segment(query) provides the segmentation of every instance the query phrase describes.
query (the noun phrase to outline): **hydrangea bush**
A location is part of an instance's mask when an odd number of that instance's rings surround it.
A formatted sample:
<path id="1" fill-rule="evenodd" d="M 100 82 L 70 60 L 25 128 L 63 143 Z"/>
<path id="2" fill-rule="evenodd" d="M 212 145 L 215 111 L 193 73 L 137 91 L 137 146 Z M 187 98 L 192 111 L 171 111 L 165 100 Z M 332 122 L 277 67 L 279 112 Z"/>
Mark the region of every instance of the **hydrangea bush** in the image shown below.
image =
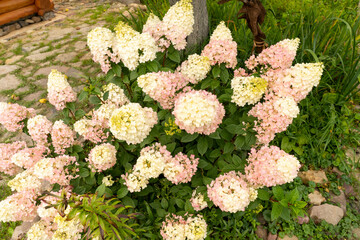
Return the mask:
<path id="1" fill-rule="evenodd" d="M 260 54 L 251 56 L 245 63 L 245 68 L 238 68 L 237 46 L 224 22 L 220 23 L 212 34 L 209 42 L 201 53 L 185 56 L 179 52 L 185 49 L 187 36 L 191 33 L 194 22 L 191 0 L 182 0 L 169 9 L 163 19 L 151 14 L 141 34 L 121 21 L 113 30 L 98 27 L 88 33 L 88 45 L 94 61 L 99 63 L 107 77 L 89 79 L 83 91 L 76 97 L 64 74 L 54 70 L 49 74 L 48 89 L 48 100 L 58 110 L 62 110 L 63 119 L 52 123 L 45 116 L 36 115 L 35 111 L 15 104 L 0 103 L 0 123 L 9 131 L 23 131 L 33 138 L 34 146 L 28 146 L 23 142 L 0 144 L 0 171 L 16 177 L 8 183 L 15 193 L 0 203 L 0 221 L 30 221 L 38 216 L 42 219 L 32 226 L 27 235 L 28 239 L 79 239 L 84 236 L 94 239 L 116 239 L 120 236 L 127 238 L 137 236 L 143 239 L 204 239 L 219 230 L 219 226 L 210 225 L 206 222 L 214 217 L 229 218 L 247 210 L 253 202 L 252 209 L 256 208 L 258 192 L 264 188 L 292 182 L 297 175 L 300 165 L 298 160 L 270 143 L 277 134 L 285 130 L 299 114 L 298 103 L 319 83 L 323 69 L 322 63 L 300 63 L 292 66 L 300 39 L 286 39 L 266 49 Z M 94 108 L 87 113 L 82 109 L 77 109 L 76 99 Z M 125 209 L 129 211 L 122 218 L 116 215 Z"/>

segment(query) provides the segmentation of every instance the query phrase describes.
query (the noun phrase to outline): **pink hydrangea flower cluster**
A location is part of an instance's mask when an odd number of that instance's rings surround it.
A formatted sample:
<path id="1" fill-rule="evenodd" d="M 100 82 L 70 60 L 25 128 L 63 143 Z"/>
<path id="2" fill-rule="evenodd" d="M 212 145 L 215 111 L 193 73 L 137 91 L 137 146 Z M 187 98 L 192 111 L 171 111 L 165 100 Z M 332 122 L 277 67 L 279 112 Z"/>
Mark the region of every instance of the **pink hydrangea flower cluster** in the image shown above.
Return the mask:
<path id="1" fill-rule="evenodd" d="M 94 143 L 99 143 L 103 142 L 107 139 L 108 135 L 109 134 L 105 132 L 105 128 L 106 128 L 108 124 L 104 125 L 105 124 L 103 120 L 98 118 L 88 119 L 85 118 L 75 122 L 74 126 L 74 130 L 86 140 L 88 140 Z"/>
<path id="2" fill-rule="evenodd" d="M 270 94 L 265 97 L 265 102 L 259 102 L 250 110 L 248 114 L 257 118 L 258 119 L 255 123 L 255 129 L 257 133 L 257 139 L 259 143 L 267 145 L 268 143 L 274 139 L 276 133 L 279 133 L 286 130 L 287 128 L 292 122 L 299 112 L 299 109 L 295 101 L 291 98 L 281 98 Z"/>
<path id="3" fill-rule="evenodd" d="M 53 145 L 55 149 L 55 153 L 60 154 L 64 154 L 67 148 L 71 147 L 74 143 L 74 135 L 75 137 L 74 131 L 61 120 L 55 122 L 51 132 L 52 145 Z"/>
<path id="4" fill-rule="evenodd" d="M 257 187 L 261 187 L 265 186 L 270 187 L 287 183 L 293 181 L 297 176 L 300 165 L 299 161 L 293 156 L 288 154 L 276 146 L 263 146 L 258 151 L 252 147 L 248 160 L 249 164 L 245 169 L 246 175 L 247 180 L 252 184 Z"/>
<path id="5" fill-rule="evenodd" d="M 0 172 L 3 172 L 9 175 L 15 175 L 21 171 L 21 168 L 13 163 L 11 160 L 12 156 L 21 150 L 25 148 L 26 148 L 26 143 L 21 141 L 17 141 L 17 142 L 10 143 L 8 144 L 0 143 Z"/>
<path id="6" fill-rule="evenodd" d="M 192 197 L 190 198 L 190 202 L 195 211 L 200 211 L 207 207 L 208 205 L 206 201 L 205 202 L 205 198 L 204 194 L 201 193 L 196 190 L 198 189 L 195 189 L 192 194 Z"/>
<path id="7" fill-rule="evenodd" d="M 47 151 L 47 148 L 42 146 L 35 146 L 37 147 L 23 149 L 14 154 L 11 158 L 11 162 L 22 168 L 29 169 L 32 167 L 39 161 L 44 157 Z"/>
<path id="8" fill-rule="evenodd" d="M 185 183 L 190 182 L 192 177 L 195 175 L 199 161 L 200 160 L 193 155 L 189 157 L 186 155 L 180 152 L 173 158 L 169 158 L 167 162 L 166 163 L 164 170 L 164 176 L 170 181 L 174 184 Z"/>
<path id="9" fill-rule="evenodd" d="M 285 69 L 291 67 L 292 63 L 295 58 L 297 49 L 299 45 L 300 41 L 297 37 L 296 39 L 286 39 L 277 43 L 277 44 L 271 46 L 265 49 L 256 57 L 253 54 L 245 63 L 247 68 L 252 70 L 259 65 L 266 68 L 269 67 L 273 69 Z"/>
<path id="10" fill-rule="evenodd" d="M 224 22 L 222 21 L 217 27 L 214 31 L 210 39 L 210 42 L 206 45 L 201 54 L 201 55 L 209 58 L 211 65 L 222 64 L 220 63 L 225 63 L 227 68 L 235 68 L 237 64 L 237 43 L 233 39 L 231 35 L 231 31 L 226 27 Z"/>
<path id="11" fill-rule="evenodd" d="M 36 211 L 37 209 L 35 201 L 35 194 L 30 191 L 24 191 L 15 193 L 4 200 L 0 202 L 0 222 L 20 221 L 24 221 L 29 222 L 33 220 L 36 217 L 37 213 Z"/>
<path id="12" fill-rule="evenodd" d="M 184 217 L 173 214 L 166 215 L 166 220 L 162 222 L 162 226 L 160 232 L 163 239 L 168 240 L 175 240 L 173 239 L 182 240 L 186 239 L 191 240 L 202 240 L 206 238 L 207 234 L 207 224 L 203 216 L 199 215 L 193 216 L 192 214 L 186 215 L 186 221 Z"/>
<path id="13" fill-rule="evenodd" d="M 19 130 L 22 130 L 24 126 L 23 120 L 33 117 L 35 114 L 35 110 L 31 108 L 27 108 L 15 103 L 14 104 L 10 103 L 0 102 L 0 124 L 2 124 L 7 130 L 11 132 L 15 132 Z"/>
<path id="14" fill-rule="evenodd" d="M 137 80 L 138 84 L 146 94 L 147 94 L 156 101 L 159 102 L 163 109 L 172 109 L 174 105 L 175 97 L 176 93 L 187 85 L 189 81 L 184 75 L 179 72 L 172 73 L 170 72 L 155 72 L 150 73 L 140 76 Z"/>
<path id="15" fill-rule="evenodd" d="M 28 131 L 31 137 L 37 144 L 38 145 L 42 146 L 46 146 L 48 143 L 48 136 L 51 132 L 52 128 L 52 122 L 48 120 L 45 116 L 41 115 L 37 115 L 34 117 L 29 119 L 27 125 Z"/>
<path id="16" fill-rule="evenodd" d="M 245 176 L 240 173 L 236 173 L 235 171 L 232 171 L 221 175 L 211 182 L 207 187 L 207 193 L 210 200 L 223 211 L 234 213 L 240 211 L 244 211 L 251 201 L 255 200 L 257 196 L 257 191 L 247 183 Z"/>
<path id="17" fill-rule="evenodd" d="M 47 180 L 48 181 L 52 184 L 58 183 L 60 185 L 65 186 L 70 184 L 70 180 L 74 178 L 74 176 L 70 173 L 68 168 L 65 167 L 69 165 L 76 163 L 76 157 L 64 155 L 53 158 L 44 158 L 36 163 L 33 168 L 34 172 L 34 173 L 38 178 Z"/>
<path id="18" fill-rule="evenodd" d="M 114 146 L 108 143 L 103 143 L 105 144 L 98 145 L 93 148 L 90 152 L 88 157 L 86 160 L 90 162 L 92 168 L 97 171 L 100 172 L 104 171 L 112 167 L 116 164 L 116 152 L 117 152 Z"/>
<path id="19" fill-rule="evenodd" d="M 76 94 L 73 90 L 69 84 L 67 80 L 67 76 L 58 71 L 53 69 L 51 73 L 49 74 L 48 79 L 47 87 L 48 93 L 48 99 L 51 104 L 54 105 L 57 110 L 61 110 L 65 108 L 66 103 L 76 101 Z"/>
<path id="20" fill-rule="evenodd" d="M 204 90 L 189 90 L 189 91 L 178 94 L 175 101 L 175 106 L 173 112 L 174 117 L 175 115 L 175 123 L 182 129 L 191 134 L 196 132 L 202 134 L 208 135 L 215 132 L 222 120 L 225 115 L 225 111 L 224 106 L 220 103 L 215 95 L 211 93 Z"/>

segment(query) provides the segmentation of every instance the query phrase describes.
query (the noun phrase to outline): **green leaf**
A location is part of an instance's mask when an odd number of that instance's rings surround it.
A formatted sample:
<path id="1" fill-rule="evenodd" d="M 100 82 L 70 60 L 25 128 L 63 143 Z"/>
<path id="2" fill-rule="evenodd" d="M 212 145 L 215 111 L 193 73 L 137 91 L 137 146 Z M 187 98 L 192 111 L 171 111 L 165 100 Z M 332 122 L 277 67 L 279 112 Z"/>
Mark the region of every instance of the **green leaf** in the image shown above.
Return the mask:
<path id="1" fill-rule="evenodd" d="M 245 137 L 240 135 L 241 136 L 237 136 L 235 141 L 234 143 L 236 147 L 237 150 L 239 150 L 244 146 L 245 142 Z"/>
<path id="2" fill-rule="evenodd" d="M 176 144 L 175 142 L 171 143 L 166 145 L 166 148 L 169 152 L 173 152 L 175 150 Z"/>
<path id="3" fill-rule="evenodd" d="M 164 198 L 162 198 L 161 202 L 161 206 L 165 209 L 169 208 L 168 207 L 168 201 Z"/>
<path id="4" fill-rule="evenodd" d="M 291 218 L 290 220 L 290 210 L 289 208 L 285 208 L 285 206 L 282 210 L 281 214 L 281 218 L 288 222 L 290 222 Z"/>
<path id="5" fill-rule="evenodd" d="M 78 119 L 82 118 L 85 114 L 86 114 L 84 110 L 80 109 L 76 111 L 75 114 L 75 118 Z"/>
<path id="6" fill-rule="evenodd" d="M 258 195 L 257 195 L 259 199 L 266 201 L 268 201 L 270 198 L 269 192 L 263 189 L 258 189 Z"/>
<path id="7" fill-rule="evenodd" d="M 226 68 L 222 70 L 221 69 L 220 78 L 224 84 L 225 83 L 227 82 L 229 78 L 229 74 L 227 69 Z"/>
<path id="8" fill-rule="evenodd" d="M 73 147 L 73 151 L 78 153 L 83 151 L 83 148 L 79 145 L 74 145 Z"/>
<path id="9" fill-rule="evenodd" d="M 185 203 L 182 199 L 178 199 L 178 197 L 175 201 L 177 206 L 180 208 L 183 208 L 185 204 Z"/>
<path id="10" fill-rule="evenodd" d="M 136 69 L 135 71 L 131 71 L 130 74 L 130 79 L 131 81 L 136 79 L 138 76 L 137 71 L 136 73 Z"/>
<path id="11" fill-rule="evenodd" d="M 90 95 L 89 102 L 95 105 L 99 104 L 100 103 L 101 103 L 100 99 L 96 96 L 92 95 L 91 97 Z"/>
<path id="12" fill-rule="evenodd" d="M 284 198 L 284 191 L 280 186 L 276 186 L 272 188 L 272 191 L 276 199 L 280 201 L 281 200 Z"/>
<path id="13" fill-rule="evenodd" d="M 100 196 L 104 195 L 106 187 L 104 184 L 101 184 L 96 190 L 95 192 L 99 193 L 98 194 L 98 196 Z"/>
<path id="14" fill-rule="evenodd" d="M 108 91 L 104 93 L 103 96 L 103 100 L 106 101 L 108 99 L 109 95 L 109 91 Z"/>
<path id="15" fill-rule="evenodd" d="M 201 137 L 198 142 L 197 144 L 197 148 L 200 155 L 204 155 L 206 152 L 208 148 L 208 143 L 206 137 Z"/>
<path id="16" fill-rule="evenodd" d="M 106 75 L 106 82 L 109 83 L 114 77 L 114 73 L 113 69 L 110 69 Z"/>
<path id="17" fill-rule="evenodd" d="M 79 172 L 79 175 L 84 178 L 89 176 L 89 170 L 85 168 L 81 168 Z"/>
<path id="18" fill-rule="evenodd" d="M 126 186 L 122 186 L 118 191 L 117 193 L 117 197 L 120 199 L 125 197 L 128 193 L 128 190 Z"/>
<path id="19" fill-rule="evenodd" d="M 212 89 L 216 89 L 220 86 L 220 82 L 218 80 L 214 79 L 212 80 L 210 85 Z"/>
<path id="20" fill-rule="evenodd" d="M 212 74 L 214 78 L 218 78 L 220 74 L 221 70 L 219 66 L 217 64 L 212 70 Z"/>
<path id="21" fill-rule="evenodd" d="M 78 100 L 80 101 L 84 101 L 88 96 L 88 92 L 84 91 L 81 91 L 79 95 L 78 96 Z"/>
<path id="22" fill-rule="evenodd" d="M 203 183 L 204 185 L 208 185 L 214 180 L 212 178 L 206 177 L 204 175 L 203 179 Z"/>
<path id="23" fill-rule="evenodd" d="M 118 64 L 113 64 L 112 68 L 115 74 L 119 77 L 121 77 L 122 73 L 122 69 L 121 66 L 117 65 Z"/>
<path id="24" fill-rule="evenodd" d="M 221 153 L 220 149 L 216 149 L 211 152 L 209 157 L 212 158 L 218 158 L 221 154 Z"/>
<path id="25" fill-rule="evenodd" d="M 181 142 L 185 143 L 194 141 L 199 135 L 198 133 L 191 134 L 187 134 L 187 133 L 181 138 Z"/>
<path id="26" fill-rule="evenodd" d="M 231 133 L 240 134 L 244 134 L 245 132 L 245 131 L 241 125 L 235 124 L 231 124 L 227 126 L 226 125 L 226 130 L 230 132 Z"/>
<path id="27" fill-rule="evenodd" d="M 293 189 L 289 194 L 289 202 L 292 203 L 293 203 L 298 200 L 299 196 L 299 192 L 298 192 L 297 188 Z"/>
<path id="28" fill-rule="evenodd" d="M 224 147 L 224 153 L 223 151 L 224 154 L 231 153 L 234 149 L 234 145 L 230 142 L 226 142 L 226 143 Z"/>
<path id="29" fill-rule="evenodd" d="M 298 208 L 302 209 L 303 208 L 307 205 L 307 203 L 303 201 L 297 201 L 294 205 Z"/>
<path id="30" fill-rule="evenodd" d="M 146 95 L 143 101 L 146 102 L 153 102 L 154 101 L 150 96 Z"/>
<path id="31" fill-rule="evenodd" d="M 66 104 L 67 109 L 68 108 L 73 112 L 75 112 L 76 107 L 75 109 L 75 103 L 74 102 L 70 102 Z"/>
<path id="32" fill-rule="evenodd" d="M 208 162 L 203 159 L 200 159 L 199 162 L 198 167 L 202 169 L 205 169 L 210 167 L 211 169 L 212 165 L 208 163 Z"/>
<path id="33" fill-rule="evenodd" d="M 159 68 L 156 62 L 154 61 L 150 62 L 148 62 L 146 66 L 147 66 L 147 69 L 152 72 L 157 72 Z"/>
<path id="34" fill-rule="evenodd" d="M 210 138 L 215 139 L 221 139 L 220 134 L 219 135 L 220 130 L 219 129 L 213 133 L 209 135 Z"/>
<path id="35" fill-rule="evenodd" d="M 286 136 L 282 138 L 281 145 L 281 149 L 288 153 L 291 152 L 292 148 L 293 150 L 293 146 L 290 142 L 289 138 Z"/>
<path id="36" fill-rule="evenodd" d="M 181 63 L 179 62 L 181 61 L 179 52 L 175 50 L 168 54 L 169 59 L 170 59 L 175 62 L 177 63 Z"/>
<path id="37" fill-rule="evenodd" d="M 274 202 L 272 207 L 271 214 L 271 221 L 273 221 L 279 218 L 283 210 L 283 206 L 279 203 L 278 202 Z"/>

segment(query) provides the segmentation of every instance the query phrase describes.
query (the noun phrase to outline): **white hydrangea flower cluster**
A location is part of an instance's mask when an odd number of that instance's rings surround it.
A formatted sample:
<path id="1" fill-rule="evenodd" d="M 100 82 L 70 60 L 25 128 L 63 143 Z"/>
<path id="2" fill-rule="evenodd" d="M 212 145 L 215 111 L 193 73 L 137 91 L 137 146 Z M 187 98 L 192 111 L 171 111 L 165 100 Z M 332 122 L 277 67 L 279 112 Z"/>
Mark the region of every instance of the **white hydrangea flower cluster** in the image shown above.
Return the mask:
<path id="1" fill-rule="evenodd" d="M 85 119 L 86 118 L 79 120 L 74 123 L 73 128 L 74 126 L 74 131 L 75 131 L 80 135 L 84 135 L 87 131 L 88 127 L 90 126 L 91 120 Z"/>
<path id="2" fill-rule="evenodd" d="M 204 194 L 201 193 L 196 190 L 198 189 L 195 189 L 192 194 L 192 196 L 190 200 L 190 204 L 191 203 L 193 208 L 197 211 L 201 211 L 202 210 L 208 206 L 207 202 L 205 200 Z"/>
<path id="3" fill-rule="evenodd" d="M 267 82 L 265 79 L 257 77 L 251 76 L 249 77 L 235 77 L 231 82 L 231 87 L 233 91 L 232 100 L 232 102 L 236 103 L 239 107 L 243 107 L 247 104 L 253 104 L 257 103 L 261 99 L 267 88 Z"/>
<path id="4" fill-rule="evenodd" d="M 13 179 L 8 182 L 8 186 L 12 189 L 10 190 L 19 192 L 23 191 L 29 191 L 33 190 L 33 191 L 37 192 L 40 190 L 42 182 L 41 181 L 38 177 L 34 175 L 32 170 L 30 169 L 26 170 L 21 173 L 17 174 L 14 179 Z"/>
<path id="5" fill-rule="evenodd" d="M 47 143 L 47 138 L 49 133 L 50 135 L 53 126 L 52 122 L 48 120 L 46 116 L 41 115 L 37 115 L 34 117 L 29 119 L 27 123 L 27 125 L 28 131 L 33 140 L 39 145 L 44 145 L 44 147 Z"/>
<path id="6" fill-rule="evenodd" d="M 224 21 L 221 21 L 212 34 L 210 38 L 210 41 L 214 41 L 229 40 L 233 41 L 232 35 L 230 29 L 226 26 Z"/>
<path id="7" fill-rule="evenodd" d="M 140 143 L 147 137 L 150 132 L 152 128 L 158 121 L 157 113 L 150 108 L 142 108 L 140 104 L 136 103 L 130 103 L 125 105 L 114 111 L 110 119 L 110 131 L 117 139 L 126 141 L 129 144 L 136 144 Z"/>
<path id="8" fill-rule="evenodd" d="M 105 186 L 109 186 L 108 187 L 113 185 L 114 183 L 113 179 L 112 181 L 112 176 L 110 175 L 106 176 L 102 179 L 102 184 L 104 184 Z"/>
<path id="9" fill-rule="evenodd" d="M 111 68 L 109 58 L 110 54 L 110 50 L 112 46 L 115 35 L 112 31 L 106 28 L 101 27 L 97 27 L 89 32 L 87 36 L 87 44 L 89 47 L 94 61 L 100 63 L 102 71 L 106 73 L 107 73 L 110 68 Z"/>
<path id="10" fill-rule="evenodd" d="M 116 164 L 116 152 L 117 152 L 114 146 L 108 143 L 103 143 L 105 144 L 98 145 L 93 148 L 90 152 L 88 157 L 86 160 L 90 162 L 91 166 L 95 170 L 99 172 L 104 171 L 112 167 Z"/>
<path id="11" fill-rule="evenodd" d="M 139 192 L 143 189 L 147 187 L 147 185 L 149 182 L 148 178 L 143 177 L 140 171 L 138 171 L 140 170 L 129 173 L 131 174 L 127 173 L 126 174 L 121 176 L 125 181 L 125 183 L 127 187 L 130 192 Z"/>
<path id="12" fill-rule="evenodd" d="M 116 63 L 122 61 L 125 66 L 131 70 L 135 70 L 139 63 L 143 63 L 149 61 L 155 60 L 158 49 L 156 44 L 155 39 L 151 37 L 149 33 L 143 33 L 141 34 L 133 29 L 125 23 L 120 21 L 115 28 L 116 32 L 112 47 L 113 52 L 111 60 Z"/>
<path id="13" fill-rule="evenodd" d="M 51 236 L 49 236 L 48 225 L 44 220 L 40 220 L 31 226 L 27 233 L 27 239 L 30 240 L 51 240 Z"/>
<path id="14" fill-rule="evenodd" d="M 110 104 L 114 104 L 118 107 L 120 107 L 130 102 L 126 95 L 125 94 L 123 89 L 116 85 L 112 83 L 106 84 L 103 88 L 104 93 L 102 93 L 102 96 L 105 92 L 109 92 L 108 98 L 105 102 L 105 103 Z"/>
<path id="15" fill-rule="evenodd" d="M 81 234 L 84 228 L 79 219 L 77 216 L 70 220 L 67 220 L 67 216 L 63 217 L 59 215 L 55 217 L 54 221 L 57 225 L 57 229 L 54 233 L 52 237 L 52 240 L 76 240 L 81 239 Z"/>
<path id="16" fill-rule="evenodd" d="M 206 238 L 207 234 L 207 224 L 205 220 L 201 215 L 197 215 L 196 217 L 189 217 L 187 220 L 185 227 L 185 233 L 186 239 L 191 240 L 201 240 Z"/>
<path id="17" fill-rule="evenodd" d="M 281 175 L 284 183 L 288 183 L 293 181 L 297 176 L 298 172 L 297 170 L 301 167 L 300 163 L 295 156 L 289 154 L 283 157 L 282 157 L 276 161 L 276 167 L 279 172 Z"/>
<path id="18" fill-rule="evenodd" d="M 95 119 L 100 122 L 105 126 L 108 127 L 108 125 L 110 118 L 112 114 L 117 108 L 118 107 L 114 104 L 102 104 L 98 109 L 93 112 L 93 119 Z M 86 125 L 87 121 L 85 121 L 81 123 L 80 122 L 78 127 L 81 132 L 84 133 L 84 126 Z"/>
<path id="19" fill-rule="evenodd" d="M 296 39 L 285 39 L 277 43 L 276 45 L 278 45 L 288 50 L 291 54 L 292 55 L 296 56 L 296 53 L 300 43 L 300 39 L 298 38 L 294 38 Z"/>
<path id="20" fill-rule="evenodd" d="M 155 143 L 154 145 L 141 149 L 140 155 L 130 174 L 122 175 L 122 178 L 126 181 L 126 185 L 127 185 L 130 192 L 135 191 L 139 191 L 144 188 L 145 188 L 147 183 L 150 178 L 157 178 L 163 172 L 167 162 L 172 158 L 171 153 L 167 150 L 165 146 L 163 146 L 159 143 Z"/>
<path id="21" fill-rule="evenodd" d="M 291 118 L 296 118 L 300 111 L 300 110 L 295 100 L 291 97 L 282 97 L 278 98 L 274 103 L 274 109 L 279 112 L 279 113 L 287 116 Z"/>
<path id="22" fill-rule="evenodd" d="M 180 72 L 188 78 L 191 83 L 196 84 L 200 82 L 201 80 L 205 79 L 207 75 L 211 69 L 211 66 L 209 58 L 205 56 L 201 56 L 197 54 L 193 54 L 188 57 L 188 60 L 183 62 L 180 69 Z"/>

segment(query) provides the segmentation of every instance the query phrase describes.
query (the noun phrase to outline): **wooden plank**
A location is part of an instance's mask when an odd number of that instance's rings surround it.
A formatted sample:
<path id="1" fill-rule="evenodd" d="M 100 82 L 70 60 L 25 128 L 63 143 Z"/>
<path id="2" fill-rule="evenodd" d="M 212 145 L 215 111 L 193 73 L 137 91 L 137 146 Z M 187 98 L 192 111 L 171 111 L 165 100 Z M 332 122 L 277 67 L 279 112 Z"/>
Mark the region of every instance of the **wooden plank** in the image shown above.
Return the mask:
<path id="1" fill-rule="evenodd" d="M 38 8 L 34 5 L 30 5 L 30 6 L 25 7 L 9 12 L 5 13 L 0 15 L 0 25 L 2 25 L 10 22 L 15 21 L 21 18 L 34 14 L 38 12 Z"/>
<path id="2" fill-rule="evenodd" d="M 36 0 L 0 0 L 0 14 L 13 11 L 17 9 L 19 9 L 30 5 L 34 5 L 35 1 Z"/>
<path id="3" fill-rule="evenodd" d="M 38 7 L 39 11 L 38 10 L 38 15 L 43 16 L 44 14 L 45 13 L 50 11 L 54 9 L 54 4 L 52 0 L 35 0 L 35 5 Z"/>

